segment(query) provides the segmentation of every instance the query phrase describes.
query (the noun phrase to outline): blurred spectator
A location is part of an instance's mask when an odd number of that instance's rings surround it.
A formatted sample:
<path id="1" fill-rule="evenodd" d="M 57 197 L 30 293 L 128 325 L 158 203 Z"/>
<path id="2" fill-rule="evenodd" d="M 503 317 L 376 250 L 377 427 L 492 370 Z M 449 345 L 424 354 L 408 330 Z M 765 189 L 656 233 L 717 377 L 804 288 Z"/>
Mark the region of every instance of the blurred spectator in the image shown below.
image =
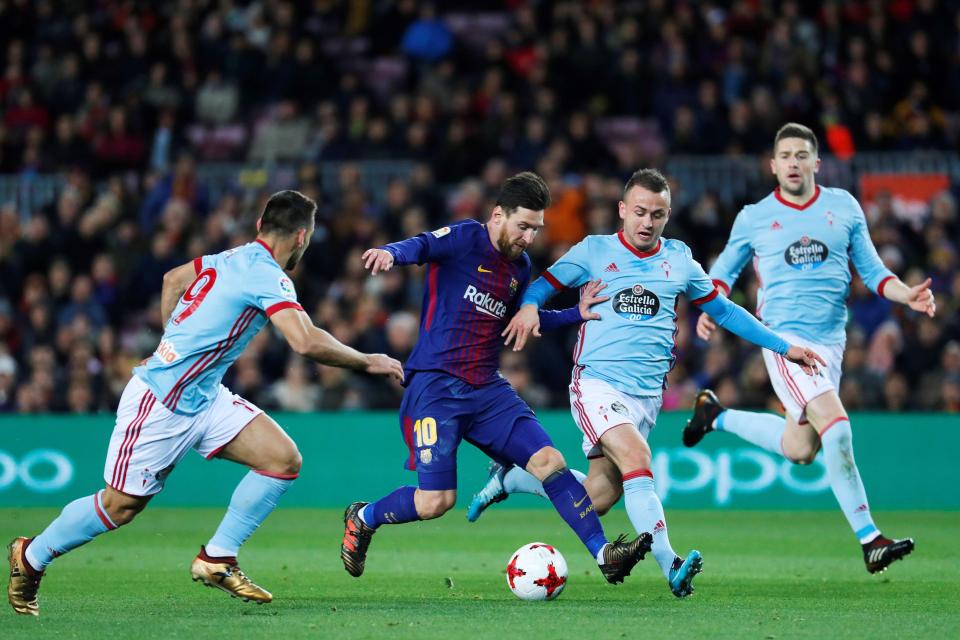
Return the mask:
<path id="1" fill-rule="evenodd" d="M 533 168 L 547 179 L 554 197 L 543 236 L 530 252 L 540 270 L 585 235 L 615 232 L 623 178 L 639 165 L 662 166 L 671 155 L 720 154 L 744 167 L 745 189 L 674 183 L 674 211 L 665 235 L 685 240 L 705 267 L 722 247 L 743 193 L 766 195 L 772 185 L 754 176 L 781 121 L 796 119 L 815 127 L 827 150 L 887 152 L 884 161 L 909 163 L 913 150 L 940 149 L 954 154 L 960 140 L 959 11 L 950 3 L 663 3 L 572 2 L 483 5 L 397 0 L 356 10 L 351 3 L 163 2 L 157 7 L 108 0 L 49 8 L 49 3 L 0 3 L 0 24 L 32 24 L 5 49 L 0 82 L 0 165 L 17 205 L 0 204 L 0 411 L 111 411 L 134 363 L 152 352 L 162 331 L 158 300 L 163 273 L 201 254 L 218 252 L 252 239 L 265 196 L 277 188 L 300 188 L 320 200 L 320 221 L 302 267 L 293 274 L 300 300 L 326 329 L 349 343 L 406 357 L 417 337 L 424 269 L 411 267 L 368 279 L 358 260 L 362 250 L 466 218 L 486 220 L 504 176 Z M 850 330 L 841 395 L 848 407 L 957 411 L 960 404 L 960 229 L 955 184 L 926 204 L 909 204 L 885 192 L 866 208 L 873 238 L 883 261 L 912 284 L 929 274 L 938 297 L 938 316 L 928 320 L 879 298 L 855 279 L 851 289 Z M 228 375 L 228 385 L 258 404 L 301 410 L 395 407 L 400 389 L 351 372 L 291 360 L 279 337 L 265 329 Z M 726 402 L 778 410 L 757 351 L 730 336 L 706 345 L 691 336 L 697 311 L 678 306 L 677 354 L 663 407 L 685 409 L 699 386 L 712 385 Z M 502 371 L 535 406 L 565 406 L 574 328 L 547 334 L 522 354 L 504 353 Z M 733 296 L 749 307 L 755 301 L 756 281 L 746 269 Z M 853 184 L 860 170 L 856 162 L 832 167 Z M 21 198 L 38 179 L 42 200 Z M 404 167 L 385 178 L 378 166 Z M 246 168 L 211 164 L 247 160 Z"/>

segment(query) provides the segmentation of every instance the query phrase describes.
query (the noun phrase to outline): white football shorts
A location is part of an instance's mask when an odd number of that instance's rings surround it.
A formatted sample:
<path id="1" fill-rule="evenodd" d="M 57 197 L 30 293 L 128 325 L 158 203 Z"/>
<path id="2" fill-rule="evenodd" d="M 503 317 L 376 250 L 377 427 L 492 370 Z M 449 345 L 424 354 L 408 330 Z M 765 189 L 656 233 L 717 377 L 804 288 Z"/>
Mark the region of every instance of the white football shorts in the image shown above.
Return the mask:
<path id="1" fill-rule="evenodd" d="M 798 422 L 805 422 L 805 407 L 810 400 L 829 391 L 839 389 L 842 370 L 842 362 L 845 344 L 825 345 L 811 342 L 793 334 L 781 333 L 779 335 L 790 344 L 810 348 L 819 354 L 827 363 L 827 367 L 821 369 L 820 373 L 812 376 L 804 373 L 800 366 L 789 361 L 780 355 L 765 349 L 762 354 L 771 383 L 786 412 Z"/>
<path id="2" fill-rule="evenodd" d="M 215 398 L 204 410 L 193 416 L 178 415 L 168 410 L 155 396 L 140 378 L 133 376 L 124 389 L 117 411 L 116 424 L 111 436 L 104 469 L 104 480 L 110 487 L 127 494 L 141 496 L 153 495 L 161 491 L 170 472 L 191 448 L 208 459 L 212 458 L 257 416 L 263 413 L 261 409 L 221 385 Z"/>
<path id="3" fill-rule="evenodd" d="M 603 434 L 608 430 L 621 424 L 628 423 L 636 427 L 642 437 L 646 440 L 656 423 L 662 404 L 662 396 L 635 396 L 619 391 L 606 382 L 598 379 L 580 377 L 581 368 L 577 366 L 569 388 L 571 411 L 574 420 L 583 434 L 582 448 L 587 458 L 603 457 L 603 453 L 598 443 Z"/>

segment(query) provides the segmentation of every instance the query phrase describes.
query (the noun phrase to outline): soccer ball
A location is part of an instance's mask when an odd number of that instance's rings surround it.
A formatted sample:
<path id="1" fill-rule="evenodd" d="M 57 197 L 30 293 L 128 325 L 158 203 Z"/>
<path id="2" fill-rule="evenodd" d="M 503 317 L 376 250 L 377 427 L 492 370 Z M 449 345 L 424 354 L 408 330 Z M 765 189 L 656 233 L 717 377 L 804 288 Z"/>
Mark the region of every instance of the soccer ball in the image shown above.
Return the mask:
<path id="1" fill-rule="evenodd" d="M 523 600 L 552 600 L 558 597 L 565 587 L 568 574 L 567 564 L 561 553 L 553 546 L 540 542 L 535 542 L 524 545 L 512 554 L 506 568 L 507 583 L 514 595 Z"/>

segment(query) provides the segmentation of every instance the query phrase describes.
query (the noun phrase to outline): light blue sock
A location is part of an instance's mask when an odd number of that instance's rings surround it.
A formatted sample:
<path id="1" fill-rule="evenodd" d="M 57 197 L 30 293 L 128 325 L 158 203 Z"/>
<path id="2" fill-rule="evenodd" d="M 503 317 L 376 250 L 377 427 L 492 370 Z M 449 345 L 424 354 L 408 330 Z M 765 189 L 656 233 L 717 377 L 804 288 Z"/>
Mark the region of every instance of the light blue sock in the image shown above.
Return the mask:
<path id="1" fill-rule="evenodd" d="M 99 535 L 117 527 L 103 509 L 101 492 L 78 499 L 65 506 L 58 517 L 40 534 L 33 539 L 27 548 L 25 554 L 28 563 L 40 573 L 56 558 L 88 542 Z"/>
<path id="2" fill-rule="evenodd" d="M 655 492 L 653 475 L 648 469 L 625 474 L 623 483 L 625 507 L 630 520 L 637 533 L 650 532 L 653 537 L 652 552 L 665 577 L 669 578 L 669 572 L 677 555 L 670 544 L 662 504 Z"/>
<path id="3" fill-rule="evenodd" d="M 541 482 L 534 476 L 521 467 L 513 466 L 505 475 L 503 479 L 503 485 L 504 489 L 507 494 L 523 493 L 536 495 L 545 498 L 550 499 L 546 493 Z M 574 469 L 569 470 L 576 477 L 577 481 L 583 484 L 586 477 L 584 473 Z"/>
<path id="4" fill-rule="evenodd" d="M 861 543 L 869 542 L 880 534 L 875 525 L 870 512 L 865 491 L 854 457 L 852 446 L 852 433 L 849 421 L 845 418 L 840 418 L 831 423 L 821 433 L 824 461 L 833 492 L 848 522 Z"/>
<path id="5" fill-rule="evenodd" d="M 756 412 L 727 409 L 720 413 L 716 419 L 714 426 L 715 430 L 732 433 L 747 441 L 775 454 L 783 456 L 782 440 L 786 425 L 785 419 L 776 415 Z"/>
<path id="6" fill-rule="evenodd" d="M 240 482 L 234 492 L 227 512 L 214 535 L 205 547 L 207 555 L 213 557 L 236 557 L 240 547 L 252 534 L 275 508 L 280 498 L 293 483 L 293 479 L 269 477 L 251 470 Z"/>

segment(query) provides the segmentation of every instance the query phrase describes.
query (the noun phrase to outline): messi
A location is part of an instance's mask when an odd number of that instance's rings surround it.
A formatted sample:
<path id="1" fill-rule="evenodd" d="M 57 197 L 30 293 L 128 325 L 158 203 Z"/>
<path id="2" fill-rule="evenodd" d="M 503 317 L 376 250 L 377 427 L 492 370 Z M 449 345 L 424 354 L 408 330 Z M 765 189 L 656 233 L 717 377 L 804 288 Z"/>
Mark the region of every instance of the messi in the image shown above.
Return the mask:
<path id="1" fill-rule="evenodd" d="M 505 303 L 487 292 L 479 291 L 472 285 L 468 285 L 465 291 L 463 298 L 471 301 L 475 306 L 477 310 L 500 319 L 504 318 L 507 309 Z"/>

